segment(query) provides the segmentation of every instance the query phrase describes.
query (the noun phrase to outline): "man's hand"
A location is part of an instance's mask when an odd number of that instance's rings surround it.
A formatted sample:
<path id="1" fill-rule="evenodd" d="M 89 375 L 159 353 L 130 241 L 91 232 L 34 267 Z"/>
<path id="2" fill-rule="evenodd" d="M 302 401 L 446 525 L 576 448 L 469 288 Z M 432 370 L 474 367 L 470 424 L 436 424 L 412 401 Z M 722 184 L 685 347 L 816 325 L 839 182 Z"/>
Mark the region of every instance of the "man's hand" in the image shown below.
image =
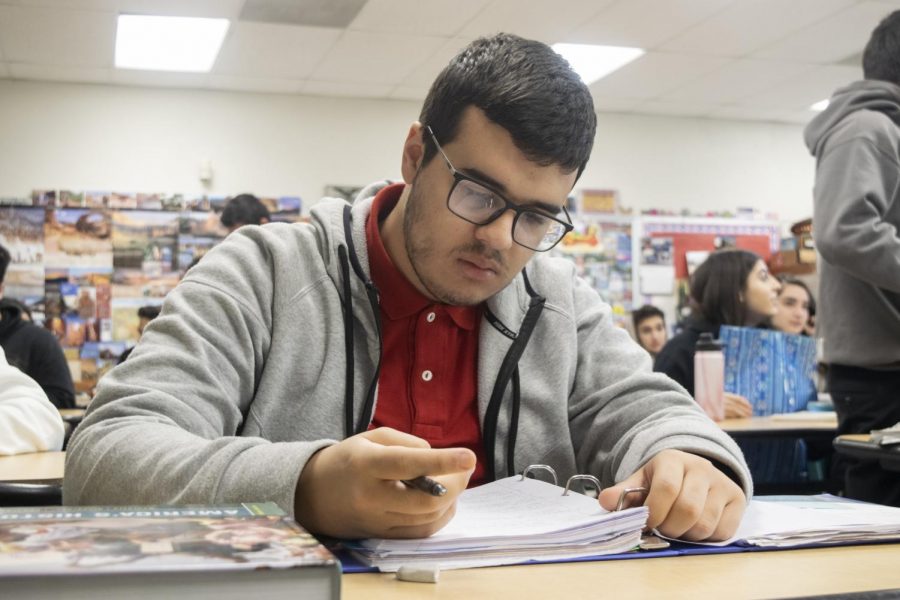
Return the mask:
<path id="1" fill-rule="evenodd" d="M 725 418 L 747 418 L 752 416 L 753 410 L 749 401 L 741 395 L 725 392 L 724 397 Z"/>
<path id="2" fill-rule="evenodd" d="M 667 537 L 684 539 L 690 541 L 721 541 L 733 536 L 739 525 L 746 506 L 746 498 L 741 488 L 705 458 L 677 450 L 663 450 L 624 481 L 601 492 L 599 499 L 602 506 L 608 510 L 614 510 L 623 488 L 645 487 L 649 490 L 644 503 L 649 508 L 648 529 L 654 528 Z M 630 494 L 626 499 L 626 506 L 633 506 L 639 503 L 636 496 Z"/>
<path id="3" fill-rule="evenodd" d="M 307 463 L 299 478 L 295 501 L 295 517 L 305 527 L 313 532 L 340 538 L 408 538 L 427 537 L 442 528 L 454 516 L 457 496 L 466 488 L 476 462 L 475 454 L 466 448 L 431 449 L 426 440 L 388 428 L 380 428 L 356 435 L 317 452 Z M 400 482 L 424 475 L 430 476 L 447 488 L 447 494 L 438 497 L 405 486 Z"/>

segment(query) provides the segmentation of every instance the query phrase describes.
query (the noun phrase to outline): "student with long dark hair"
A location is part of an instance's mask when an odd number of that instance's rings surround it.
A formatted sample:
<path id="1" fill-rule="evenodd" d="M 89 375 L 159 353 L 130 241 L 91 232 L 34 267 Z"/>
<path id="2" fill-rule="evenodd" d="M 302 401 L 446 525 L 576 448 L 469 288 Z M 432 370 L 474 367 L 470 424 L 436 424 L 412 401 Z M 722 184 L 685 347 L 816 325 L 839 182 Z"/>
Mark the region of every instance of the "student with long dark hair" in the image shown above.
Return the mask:
<path id="1" fill-rule="evenodd" d="M 753 252 L 739 249 L 726 249 L 712 253 L 696 271 L 691 279 L 691 293 L 692 313 L 681 333 L 672 338 L 656 357 L 654 370 L 665 373 L 684 387 L 693 395 L 694 391 L 694 356 L 696 343 L 702 333 L 710 333 L 717 338 L 721 325 L 744 326 L 756 326 L 773 316 L 777 309 L 777 293 L 781 286 L 777 279 L 769 273 L 764 261 Z M 749 417 L 752 413 L 752 408 L 747 400 L 739 395 L 726 393 L 726 417 Z"/>

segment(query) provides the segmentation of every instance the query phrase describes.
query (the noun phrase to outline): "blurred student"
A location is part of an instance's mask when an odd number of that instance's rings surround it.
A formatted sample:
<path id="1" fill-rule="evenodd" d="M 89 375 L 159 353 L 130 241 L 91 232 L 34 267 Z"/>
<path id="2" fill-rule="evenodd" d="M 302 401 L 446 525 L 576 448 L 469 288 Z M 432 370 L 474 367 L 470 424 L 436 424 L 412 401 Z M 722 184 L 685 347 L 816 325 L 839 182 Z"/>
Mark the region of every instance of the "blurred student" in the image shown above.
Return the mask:
<path id="1" fill-rule="evenodd" d="M 694 395 L 694 358 L 696 343 L 702 333 L 710 333 L 717 339 L 721 325 L 753 327 L 774 316 L 777 310 L 777 294 L 781 284 L 769 272 L 763 260 L 753 252 L 730 248 L 713 252 L 697 269 L 691 279 L 690 289 L 692 312 L 682 332 L 672 338 L 657 355 L 653 370 L 665 373 Z M 752 408 L 748 400 L 736 394 L 725 393 L 726 418 L 752 416 Z"/>
<path id="2" fill-rule="evenodd" d="M 148 324 L 154 319 L 159 316 L 161 310 L 161 306 L 147 305 L 138 309 L 138 313 L 139 322 L 137 328 L 139 339 Z M 117 364 L 120 364 L 126 360 L 136 346 L 132 346 L 124 351 L 121 355 Z"/>
<path id="3" fill-rule="evenodd" d="M 64 425 L 60 414 L 37 383 L 19 370 L 8 364 L 5 354 L 0 347 L 0 455 L 7 455 L 43 451 L 57 451 L 62 448 L 64 437 Z"/>
<path id="4" fill-rule="evenodd" d="M 817 161 L 814 195 L 813 234 L 820 259 L 818 263 L 820 307 L 817 324 L 823 360 L 828 366 L 828 386 L 838 417 L 838 434 L 868 433 L 872 429 L 885 428 L 900 421 L 900 230 L 900 11 L 895 11 L 883 19 L 872 33 L 862 57 L 864 79 L 837 89 L 825 110 L 810 122 L 804 132 L 805 142 Z M 885 470 L 875 461 L 848 460 L 845 493 L 853 498 L 900 506 L 900 476 Z"/>
<path id="5" fill-rule="evenodd" d="M 12 307 L 19 310 L 20 318 L 29 322 L 33 322 L 34 321 L 31 310 L 26 304 L 15 299 L 11 298 L 0 297 L 0 311 L 8 307 Z"/>
<path id="6" fill-rule="evenodd" d="M 631 313 L 636 338 L 639 344 L 650 353 L 651 357 L 655 358 L 667 341 L 668 335 L 666 328 L 664 313 L 659 309 L 650 305 L 645 305 Z"/>
<path id="7" fill-rule="evenodd" d="M 9 302 L 0 308 L 0 343 L 10 364 L 16 367 L 39 384 L 51 402 L 58 408 L 75 408 L 75 393 L 70 371 L 61 347 L 53 333 L 23 318 L 21 308 Z M 2 296 L 3 282 L 7 268 L 11 261 L 10 253 L 0 245 L 0 296 Z"/>
<path id="8" fill-rule="evenodd" d="M 782 286 L 778 296 L 777 312 L 770 320 L 770 324 L 773 329 L 786 333 L 798 335 L 808 335 L 807 331 L 810 326 L 810 320 L 815 311 L 815 301 L 811 292 L 807 285 L 798 279 L 787 277 L 780 279 Z"/>
<path id="9" fill-rule="evenodd" d="M 244 225 L 262 225 L 270 222 L 270 215 L 269 211 L 263 203 L 255 196 L 251 194 L 241 194 L 234 197 L 227 202 L 221 216 L 221 223 L 232 232 Z"/>

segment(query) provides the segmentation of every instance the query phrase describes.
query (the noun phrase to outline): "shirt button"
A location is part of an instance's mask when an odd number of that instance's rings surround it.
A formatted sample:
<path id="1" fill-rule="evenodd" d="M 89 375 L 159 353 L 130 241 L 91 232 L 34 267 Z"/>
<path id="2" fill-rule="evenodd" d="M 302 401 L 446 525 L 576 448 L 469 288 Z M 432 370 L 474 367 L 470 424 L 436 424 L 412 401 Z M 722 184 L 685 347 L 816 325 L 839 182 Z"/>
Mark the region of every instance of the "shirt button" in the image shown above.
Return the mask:
<path id="1" fill-rule="evenodd" d="M 422 372 L 421 376 L 423 380 L 427 382 L 432 380 L 433 376 L 433 374 L 430 370 L 426 370 Z"/>
<path id="2" fill-rule="evenodd" d="M 426 319 L 428 323 L 434 322 L 436 316 L 434 312 L 431 312 L 427 314 Z"/>

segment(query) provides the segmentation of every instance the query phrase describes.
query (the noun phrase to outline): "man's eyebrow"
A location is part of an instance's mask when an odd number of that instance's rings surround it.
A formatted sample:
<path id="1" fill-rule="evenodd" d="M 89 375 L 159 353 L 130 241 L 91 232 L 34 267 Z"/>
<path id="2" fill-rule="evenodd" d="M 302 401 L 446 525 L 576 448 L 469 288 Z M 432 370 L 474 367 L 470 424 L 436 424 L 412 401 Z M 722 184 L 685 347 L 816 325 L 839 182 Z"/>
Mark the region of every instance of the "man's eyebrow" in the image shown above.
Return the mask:
<path id="1" fill-rule="evenodd" d="M 457 169 L 462 173 L 482 183 L 486 184 L 495 190 L 508 198 L 509 192 L 503 184 L 486 174 L 475 168 L 467 168 L 465 169 Z M 562 207 L 549 203 L 537 200 L 527 200 L 520 203 L 518 201 L 516 204 L 539 209 L 549 214 L 554 215 L 562 212 Z"/>

